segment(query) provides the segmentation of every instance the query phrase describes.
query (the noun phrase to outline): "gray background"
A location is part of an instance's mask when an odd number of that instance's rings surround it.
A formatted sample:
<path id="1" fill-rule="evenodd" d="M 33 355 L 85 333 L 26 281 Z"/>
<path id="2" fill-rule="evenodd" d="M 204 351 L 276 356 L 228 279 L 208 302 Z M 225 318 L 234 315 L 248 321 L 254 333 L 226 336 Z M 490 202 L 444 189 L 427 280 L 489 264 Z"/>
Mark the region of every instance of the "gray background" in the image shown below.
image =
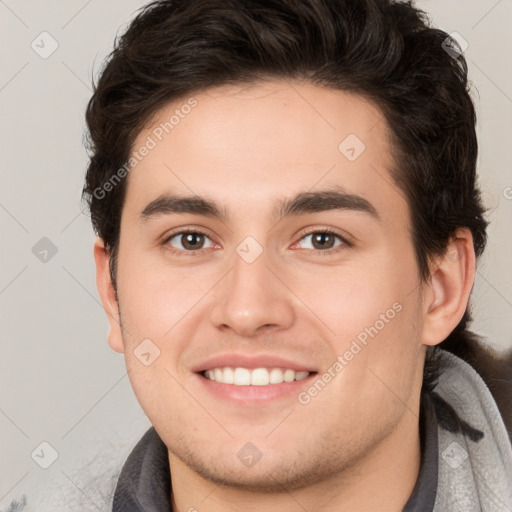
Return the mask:
<path id="1" fill-rule="evenodd" d="M 27 493 L 35 510 L 50 510 L 45 500 L 52 498 L 51 511 L 74 509 L 68 504 L 56 505 L 57 495 L 76 497 L 76 510 L 108 510 L 108 493 L 114 476 L 129 450 L 149 425 L 132 392 L 121 356 L 107 346 L 107 321 L 95 287 L 95 272 L 92 249 L 95 238 L 88 217 L 81 212 L 80 194 L 87 158 L 82 144 L 85 105 L 91 94 L 91 79 L 110 50 L 116 33 L 145 2 L 133 0 L 45 1 L 0 0 L 0 69 L 1 153 L 0 220 L 2 238 L 0 276 L 1 340 L 0 373 L 1 377 L 0 420 L 1 437 L 0 510 L 6 510 L 11 501 Z M 511 42 L 512 0 L 445 1 L 425 0 L 417 4 L 431 14 L 434 23 L 448 32 L 458 31 L 469 44 L 466 51 L 478 114 L 480 182 L 491 222 L 488 248 L 479 265 L 473 295 L 474 329 L 500 350 L 512 346 L 512 177 L 510 147 L 512 140 L 512 91 Z M 52 42 L 43 32 L 47 31 L 58 44 L 55 53 L 44 59 L 30 46 L 34 40 L 38 52 L 50 51 Z M 48 441 L 59 456 L 47 470 L 39 466 L 51 462 L 51 450 L 39 443 Z M 48 247 L 47 237 L 58 252 L 35 254 Z"/>

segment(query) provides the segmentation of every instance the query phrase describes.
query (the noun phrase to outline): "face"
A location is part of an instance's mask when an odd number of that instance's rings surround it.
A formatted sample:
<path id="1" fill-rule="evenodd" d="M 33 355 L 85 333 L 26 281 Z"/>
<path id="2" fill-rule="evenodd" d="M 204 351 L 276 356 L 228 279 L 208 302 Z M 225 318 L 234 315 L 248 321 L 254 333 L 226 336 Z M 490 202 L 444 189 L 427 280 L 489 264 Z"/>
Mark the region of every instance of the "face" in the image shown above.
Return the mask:
<path id="1" fill-rule="evenodd" d="M 412 244 L 408 205 L 390 175 L 392 165 L 387 128 L 377 107 L 358 96 L 304 84 L 290 84 L 274 81 L 245 87 L 218 87 L 167 106 L 138 136 L 132 151 L 145 155 L 132 163 L 122 215 L 117 277 L 121 328 L 113 331 L 110 344 L 124 353 L 130 379 L 139 402 L 169 449 L 171 467 L 182 465 L 215 482 L 255 489 L 298 488 L 354 466 L 413 417 L 407 408 L 416 408 L 422 379 L 422 340 L 421 287 Z"/>

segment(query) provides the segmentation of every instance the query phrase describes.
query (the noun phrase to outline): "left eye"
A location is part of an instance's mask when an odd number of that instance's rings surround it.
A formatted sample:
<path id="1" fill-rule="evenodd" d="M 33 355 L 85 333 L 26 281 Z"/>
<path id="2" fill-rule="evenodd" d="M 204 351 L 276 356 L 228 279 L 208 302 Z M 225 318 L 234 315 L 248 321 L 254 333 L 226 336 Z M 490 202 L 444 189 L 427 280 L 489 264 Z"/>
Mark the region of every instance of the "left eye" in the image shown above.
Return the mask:
<path id="1" fill-rule="evenodd" d="M 309 246 L 302 248 L 311 249 L 326 250 L 334 248 L 340 246 L 346 242 L 338 235 L 330 232 L 321 231 L 317 231 L 306 235 L 300 241 L 309 239 Z M 338 244 L 334 244 L 337 238 L 340 242 Z"/>
<path id="2" fill-rule="evenodd" d="M 170 237 L 167 241 L 172 247 L 179 249 L 188 251 L 192 251 L 195 249 L 201 249 L 208 248 L 212 246 L 211 241 L 205 234 L 198 232 L 182 232 L 174 235 Z M 180 241 L 182 247 L 177 247 L 171 242 L 175 239 Z M 205 240 L 210 240 L 210 245 L 206 247 L 204 246 Z"/>

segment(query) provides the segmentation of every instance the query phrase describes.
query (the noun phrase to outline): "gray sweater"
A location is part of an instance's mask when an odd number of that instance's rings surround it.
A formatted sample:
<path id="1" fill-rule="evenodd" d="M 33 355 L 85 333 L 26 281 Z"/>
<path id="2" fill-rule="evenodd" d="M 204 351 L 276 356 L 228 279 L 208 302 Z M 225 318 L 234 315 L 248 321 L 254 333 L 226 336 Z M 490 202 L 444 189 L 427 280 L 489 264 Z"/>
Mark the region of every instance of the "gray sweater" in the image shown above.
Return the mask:
<path id="1" fill-rule="evenodd" d="M 451 432 L 439 424 L 438 431 L 438 452 L 439 474 L 434 512 L 512 512 L 512 448 L 508 434 L 497 406 L 487 386 L 473 368 L 459 358 L 447 352 L 442 352 L 443 370 L 435 392 L 454 409 L 460 419 Z M 482 432 L 483 436 L 475 435 L 464 425 L 469 425 Z"/>

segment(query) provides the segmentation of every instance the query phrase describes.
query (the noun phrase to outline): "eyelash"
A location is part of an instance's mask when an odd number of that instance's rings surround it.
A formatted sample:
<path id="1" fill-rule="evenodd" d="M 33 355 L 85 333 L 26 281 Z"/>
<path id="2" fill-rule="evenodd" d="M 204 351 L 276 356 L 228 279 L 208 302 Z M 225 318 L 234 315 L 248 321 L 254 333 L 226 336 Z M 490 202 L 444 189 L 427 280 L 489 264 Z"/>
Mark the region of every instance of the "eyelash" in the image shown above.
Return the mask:
<path id="1" fill-rule="evenodd" d="M 306 237 L 315 234 L 325 234 L 332 235 L 340 239 L 342 243 L 338 246 L 327 250 L 318 250 L 310 249 L 316 254 L 324 256 L 332 255 L 339 252 L 341 250 L 352 247 L 352 244 L 337 232 L 327 228 L 322 229 L 318 229 L 302 234 L 297 243 L 304 239 Z M 195 256 L 200 255 L 201 250 L 191 251 L 187 251 L 176 249 L 169 245 L 169 241 L 177 236 L 189 233 L 202 235 L 209 238 L 208 234 L 198 229 L 184 229 L 177 232 L 170 234 L 162 243 L 166 250 L 172 254 L 178 256 Z"/>

